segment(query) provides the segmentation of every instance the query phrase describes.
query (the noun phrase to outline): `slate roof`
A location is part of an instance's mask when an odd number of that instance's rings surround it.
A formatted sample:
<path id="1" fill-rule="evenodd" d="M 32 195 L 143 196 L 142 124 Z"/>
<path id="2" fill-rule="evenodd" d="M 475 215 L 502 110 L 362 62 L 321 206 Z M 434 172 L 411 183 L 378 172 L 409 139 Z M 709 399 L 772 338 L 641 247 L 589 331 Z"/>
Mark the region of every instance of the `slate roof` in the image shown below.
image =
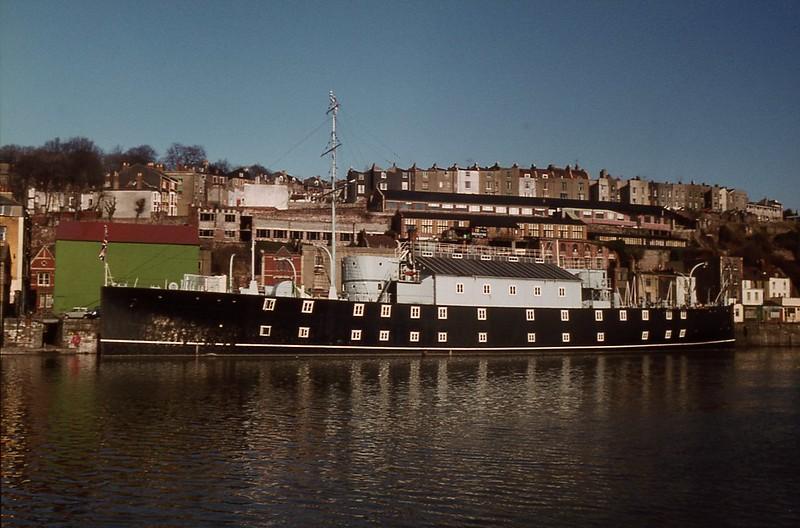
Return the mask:
<path id="1" fill-rule="evenodd" d="M 504 215 L 503 213 L 487 214 L 482 214 L 466 212 L 445 212 L 427 211 L 401 210 L 400 213 L 403 218 L 433 219 L 459 221 L 469 221 L 472 226 L 480 226 L 517 227 L 521 224 L 542 224 L 565 225 L 584 225 L 583 221 L 567 217 Z"/>
<path id="2" fill-rule="evenodd" d="M 512 262 L 501 260 L 491 260 L 487 261 L 469 258 L 459 259 L 436 257 L 417 257 L 416 262 L 434 274 L 457 276 L 493 277 L 558 280 L 565 281 L 581 281 L 578 277 L 555 265 L 543 263 Z"/>

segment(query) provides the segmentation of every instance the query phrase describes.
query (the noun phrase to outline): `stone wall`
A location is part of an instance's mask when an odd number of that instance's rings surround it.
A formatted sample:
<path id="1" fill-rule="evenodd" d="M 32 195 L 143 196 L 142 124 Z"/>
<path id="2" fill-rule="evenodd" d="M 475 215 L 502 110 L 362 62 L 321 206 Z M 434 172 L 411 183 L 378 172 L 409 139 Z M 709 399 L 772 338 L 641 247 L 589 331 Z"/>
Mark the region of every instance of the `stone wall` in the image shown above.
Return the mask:
<path id="1" fill-rule="evenodd" d="M 796 323 L 781 323 L 749 321 L 744 323 L 737 323 L 735 327 L 737 346 L 790 347 L 800 347 L 800 324 Z"/>
<path id="2" fill-rule="evenodd" d="M 3 335 L 2 346 L 5 348 L 41 348 L 43 345 L 43 336 L 44 326 L 42 322 L 28 318 L 6 318 L 3 322 Z"/>
<path id="3" fill-rule="evenodd" d="M 60 346 L 70 350 L 68 352 L 93 354 L 97 352 L 97 342 L 99 327 L 99 320 L 95 319 L 65 319 L 62 324 L 62 328 Z"/>

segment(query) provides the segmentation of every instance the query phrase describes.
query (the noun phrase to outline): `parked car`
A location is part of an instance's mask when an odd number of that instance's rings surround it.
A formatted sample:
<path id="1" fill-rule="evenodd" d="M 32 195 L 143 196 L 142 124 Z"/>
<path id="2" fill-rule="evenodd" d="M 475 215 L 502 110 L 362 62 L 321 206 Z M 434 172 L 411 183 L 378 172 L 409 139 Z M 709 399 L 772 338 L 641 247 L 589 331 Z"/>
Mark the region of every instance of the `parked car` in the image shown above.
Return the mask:
<path id="1" fill-rule="evenodd" d="M 79 319 L 86 318 L 89 312 L 88 308 L 84 307 L 74 307 L 70 310 L 66 311 L 63 315 L 64 319 Z"/>
<path id="2" fill-rule="evenodd" d="M 100 307 L 95 307 L 87 313 L 86 317 L 90 319 L 95 319 L 100 317 Z"/>

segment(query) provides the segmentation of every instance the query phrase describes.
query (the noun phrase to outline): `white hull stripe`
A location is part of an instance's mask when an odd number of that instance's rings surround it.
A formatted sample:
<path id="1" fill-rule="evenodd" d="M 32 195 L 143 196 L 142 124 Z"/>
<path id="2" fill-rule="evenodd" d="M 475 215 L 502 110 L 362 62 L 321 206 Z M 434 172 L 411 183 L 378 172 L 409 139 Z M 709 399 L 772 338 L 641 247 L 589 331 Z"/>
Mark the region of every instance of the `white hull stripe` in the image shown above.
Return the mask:
<path id="1" fill-rule="evenodd" d="M 356 350 L 413 351 L 436 351 L 447 352 L 465 351 L 469 352 L 492 351 L 535 351 L 558 350 L 602 350 L 632 348 L 659 348 L 683 346 L 692 346 L 733 343 L 736 339 L 724 339 L 707 341 L 648 344 L 610 345 L 571 346 L 539 347 L 534 346 L 512 347 L 432 347 L 341 345 L 287 344 L 259 343 L 236 343 L 232 345 L 239 348 L 290 349 L 318 349 Z M 101 338 L 101 343 L 118 344 L 181 346 L 230 346 L 230 343 L 183 342 L 174 341 L 112 339 Z"/>

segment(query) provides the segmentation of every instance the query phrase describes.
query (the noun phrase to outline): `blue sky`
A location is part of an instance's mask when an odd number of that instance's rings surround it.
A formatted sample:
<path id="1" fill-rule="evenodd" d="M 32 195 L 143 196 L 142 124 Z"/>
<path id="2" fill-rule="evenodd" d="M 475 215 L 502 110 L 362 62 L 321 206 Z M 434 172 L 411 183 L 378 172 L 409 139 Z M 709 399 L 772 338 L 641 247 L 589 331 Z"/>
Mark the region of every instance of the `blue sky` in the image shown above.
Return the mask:
<path id="1" fill-rule="evenodd" d="M 233 164 L 258 163 L 302 176 L 327 175 L 327 160 L 319 157 L 327 141 L 328 125 L 324 124 L 328 90 L 335 90 L 342 104 L 340 166 L 434 164 L 579 164 L 595 175 L 603 167 L 615 175 L 666 181 L 705 182 L 744 188 L 752 199 L 771 196 L 796 209 L 800 201 L 800 1 L 725 2 L 499 2 L 405 2 L 127 1 L 72 1 L 0 0 L 0 144 L 39 145 L 53 137 L 88 136 L 104 149 L 150 144 L 162 155 L 171 142 L 204 145 L 211 160 L 226 158 Z"/>

